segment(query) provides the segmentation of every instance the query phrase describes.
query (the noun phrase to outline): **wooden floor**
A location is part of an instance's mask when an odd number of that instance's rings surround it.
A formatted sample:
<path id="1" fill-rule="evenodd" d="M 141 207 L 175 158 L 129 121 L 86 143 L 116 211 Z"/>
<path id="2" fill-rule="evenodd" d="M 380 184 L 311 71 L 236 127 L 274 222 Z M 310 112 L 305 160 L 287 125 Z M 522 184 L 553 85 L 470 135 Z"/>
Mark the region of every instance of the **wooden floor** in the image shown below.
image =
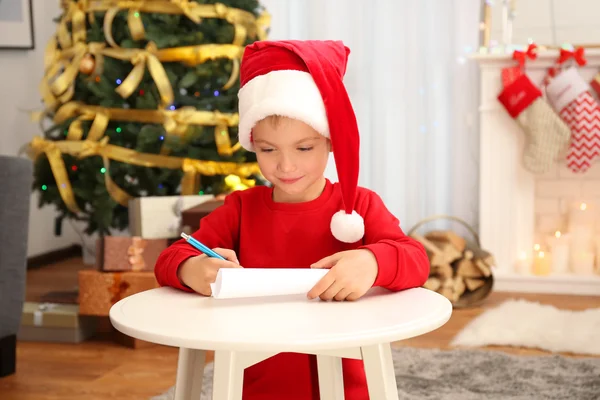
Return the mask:
<path id="1" fill-rule="evenodd" d="M 22 342 L 18 344 L 17 374 L 0 379 L 0 400 L 61 400 L 148 399 L 163 392 L 174 384 L 178 351 L 173 348 L 154 346 L 138 349 L 127 348 L 101 337 L 77 345 Z M 579 310 L 597 306 L 600 302 L 597 297 L 493 293 L 482 307 L 462 310 L 455 310 L 449 322 L 436 331 L 394 345 L 427 348 L 448 348 L 451 340 L 468 322 L 485 310 L 493 307 L 509 298 L 525 298 L 566 309 Z M 28 272 L 27 301 L 36 301 L 48 291 L 66 292 L 76 290 L 77 272 L 81 267 L 80 259 L 71 259 Z M 519 354 L 546 354 L 540 350 L 497 347 L 492 349 Z"/>

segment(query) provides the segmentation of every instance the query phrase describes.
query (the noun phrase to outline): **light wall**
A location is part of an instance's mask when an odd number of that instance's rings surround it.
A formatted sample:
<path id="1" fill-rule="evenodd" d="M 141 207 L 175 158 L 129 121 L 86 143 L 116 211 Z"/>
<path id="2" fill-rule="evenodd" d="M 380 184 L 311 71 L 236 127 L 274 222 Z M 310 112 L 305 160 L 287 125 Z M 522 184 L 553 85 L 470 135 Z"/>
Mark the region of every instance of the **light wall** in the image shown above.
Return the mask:
<path id="1" fill-rule="evenodd" d="M 2 94 L 0 98 L 0 155 L 17 155 L 20 148 L 35 136 L 41 134 L 38 124 L 31 121 L 28 112 L 42 109 L 38 87 L 40 80 L 43 75 L 43 60 L 45 45 L 56 29 L 53 19 L 60 15 L 59 0 L 33 0 L 33 9 L 35 44 L 35 50 L 0 50 L 0 90 Z M 55 212 L 53 207 L 45 207 L 39 210 L 37 196 L 33 194 L 31 202 L 28 255 L 32 256 L 37 255 L 59 248 L 68 246 L 73 243 L 79 243 L 80 239 L 70 224 L 65 222 L 61 236 L 54 236 Z"/>

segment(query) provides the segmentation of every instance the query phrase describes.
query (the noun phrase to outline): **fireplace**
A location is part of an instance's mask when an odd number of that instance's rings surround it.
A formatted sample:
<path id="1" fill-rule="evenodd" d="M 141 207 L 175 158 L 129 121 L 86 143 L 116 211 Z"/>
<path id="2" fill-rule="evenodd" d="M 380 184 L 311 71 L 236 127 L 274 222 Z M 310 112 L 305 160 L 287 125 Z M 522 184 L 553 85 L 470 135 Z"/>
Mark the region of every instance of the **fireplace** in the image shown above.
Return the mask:
<path id="1" fill-rule="evenodd" d="M 479 196 L 480 204 L 479 227 L 482 246 L 494 254 L 497 264 L 495 270 L 495 290 L 502 291 L 600 295 L 600 162 L 596 162 L 586 173 L 576 174 L 567 169 L 566 163 L 560 162 L 545 174 L 532 174 L 521 165 L 525 135 L 496 99 L 502 88 L 501 69 L 515 64 L 510 54 L 477 54 L 471 58 L 480 65 L 480 188 Z M 536 61 L 528 61 L 527 74 L 535 84 L 541 84 L 547 70 L 556 60 L 558 51 L 541 51 Z M 600 68 L 600 49 L 586 49 L 587 65 L 579 70 L 588 83 Z M 590 251 L 579 246 L 581 237 L 590 238 Z M 588 274 L 591 253 L 594 272 Z M 583 236 L 586 229 L 592 229 L 591 235 Z M 597 223 L 592 227 L 586 226 L 595 219 Z M 560 246 L 568 241 L 572 242 L 570 246 Z M 550 269 L 550 274 L 542 273 L 544 269 Z"/>

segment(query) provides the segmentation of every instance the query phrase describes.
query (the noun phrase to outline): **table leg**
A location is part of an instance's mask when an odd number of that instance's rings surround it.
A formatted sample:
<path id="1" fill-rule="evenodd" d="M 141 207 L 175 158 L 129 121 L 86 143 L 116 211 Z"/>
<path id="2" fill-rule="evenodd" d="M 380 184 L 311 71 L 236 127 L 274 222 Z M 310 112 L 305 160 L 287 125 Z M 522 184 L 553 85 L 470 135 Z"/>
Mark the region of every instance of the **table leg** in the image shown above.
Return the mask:
<path id="1" fill-rule="evenodd" d="M 205 351 L 185 348 L 180 348 L 178 362 L 176 379 L 174 400 L 200 400 L 201 396 L 205 362 Z"/>
<path id="2" fill-rule="evenodd" d="M 231 351 L 215 351 L 213 386 L 213 400 L 242 400 L 242 394 L 244 367 L 242 358 L 238 353 Z"/>
<path id="3" fill-rule="evenodd" d="M 344 400 L 344 390 L 342 368 L 342 359 L 338 357 L 322 355 L 317 355 L 318 373 L 320 396 L 320 400 Z"/>
<path id="4" fill-rule="evenodd" d="M 361 347 L 362 356 L 367 380 L 369 395 L 370 399 L 393 400 L 399 400 L 393 361 L 392 358 L 391 348 L 389 343 L 370 346 Z"/>

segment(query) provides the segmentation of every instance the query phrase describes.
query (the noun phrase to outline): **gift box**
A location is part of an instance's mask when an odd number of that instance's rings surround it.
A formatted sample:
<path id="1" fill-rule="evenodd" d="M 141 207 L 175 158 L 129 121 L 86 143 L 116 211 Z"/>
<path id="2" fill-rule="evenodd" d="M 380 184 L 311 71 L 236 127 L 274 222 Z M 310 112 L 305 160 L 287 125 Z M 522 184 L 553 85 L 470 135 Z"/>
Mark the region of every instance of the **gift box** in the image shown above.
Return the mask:
<path id="1" fill-rule="evenodd" d="M 75 304 L 68 304 L 25 302 L 23 308 L 20 328 L 17 335 L 17 339 L 21 341 L 51 342 L 62 343 L 79 343 L 96 334 L 97 322 L 94 317 L 83 316 L 79 314 L 79 306 Z"/>
<path id="2" fill-rule="evenodd" d="M 215 199 L 196 206 L 185 210 L 182 213 L 182 230 L 187 233 L 190 234 L 198 230 L 200 225 L 200 220 L 209 214 L 217 208 L 224 204 L 224 200 L 221 195 L 221 197 Z"/>
<path id="3" fill-rule="evenodd" d="M 156 196 L 135 198 L 129 201 L 128 207 L 129 231 L 132 236 L 137 236 L 147 239 L 164 239 L 177 238 L 181 232 L 181 214 L 183 210 L 190 208 L 214 199 L 214 195 L 190 195 L 188 196 Z"/>
<path id="4" fill-rule="evenodd" d="M 80 270 L 78 274 L 79 290 L 79 314 L 84 315 L 108 316 L 111 307 L 120 300 L 134 294 L 159 287 L 158 283 L 153 272 L 105 272 L 94 270 Z"/>
<path id="5" fill-rule="evenodd" d="M 139 237 L 115 236 L 105 236 L 98 241 L 96 262 L 99 269 L 105 271 L 153 271 L 157 259 L 162 251 L 168 247 L 168 243 L 167 239 L 147 239 Z"/>

